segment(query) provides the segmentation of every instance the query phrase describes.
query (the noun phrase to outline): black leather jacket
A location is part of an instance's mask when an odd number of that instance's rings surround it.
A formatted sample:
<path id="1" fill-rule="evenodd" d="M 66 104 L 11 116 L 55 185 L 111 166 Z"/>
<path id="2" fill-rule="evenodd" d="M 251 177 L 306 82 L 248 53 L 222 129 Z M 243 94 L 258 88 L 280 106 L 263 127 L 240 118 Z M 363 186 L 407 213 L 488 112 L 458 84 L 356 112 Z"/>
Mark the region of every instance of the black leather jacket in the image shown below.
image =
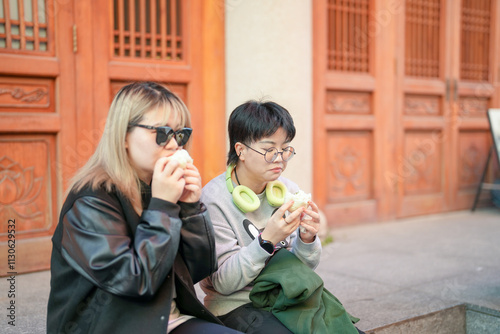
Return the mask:
<path id="1" fill-rule="evenodd" d="M 109 193 L 102 189 L 98 190 L 85 189 L 77 193 L 71 192 L 63 205 L 58 226 L 54 232 L 51 265 L 51 290 L 48 304 L 47 333 L 137 333 L 146 332 L 166 334 L 172 300 L 174 296 L 180 312 L 213 322 L 220 323 L 198 300 L 193 285 L 216 270 L 217 264 L 216 259 L 213 228 L 205 207 L 202 203 L 172 203 L 151 197 L 149 186 L 144 185 L 145 210 L 139 218 L 128 199 L 117 191 Z"/>

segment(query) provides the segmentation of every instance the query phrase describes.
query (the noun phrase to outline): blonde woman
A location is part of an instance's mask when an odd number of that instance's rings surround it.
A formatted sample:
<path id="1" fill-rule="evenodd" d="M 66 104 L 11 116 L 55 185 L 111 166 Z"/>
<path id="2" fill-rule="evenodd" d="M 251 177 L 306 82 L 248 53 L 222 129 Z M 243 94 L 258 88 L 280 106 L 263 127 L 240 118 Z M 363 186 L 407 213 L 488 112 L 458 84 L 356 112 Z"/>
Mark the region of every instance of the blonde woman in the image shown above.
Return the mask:
<path id="1" fill-rule="evenodd" d="M 201 177 L 196 167 L 191 162 L 183 169 L 171 156 L 188 143 L 191 134 L 189 113 L 183 102 L 174 94 L 161 85 L 149 81 L 125 86 L 116 95 L 110 108 L 104 132 L 95 152 L 83 168 L 77 173 L 61 211 L 59 222 L 53 237 L 53 249 L 51 261 L 51 290 L 48 304 L 47 333 L 139 333 L 147 329 L 148 333 L 173 333 L 178 334 L 192 332 L 217 333 L 238 333 L 220 325 L 220 321 L 215 317 L 198 301 L 193 285 L 217 269 L 212 225 L 205 207 L 199 200 L 201 193 Z"/>

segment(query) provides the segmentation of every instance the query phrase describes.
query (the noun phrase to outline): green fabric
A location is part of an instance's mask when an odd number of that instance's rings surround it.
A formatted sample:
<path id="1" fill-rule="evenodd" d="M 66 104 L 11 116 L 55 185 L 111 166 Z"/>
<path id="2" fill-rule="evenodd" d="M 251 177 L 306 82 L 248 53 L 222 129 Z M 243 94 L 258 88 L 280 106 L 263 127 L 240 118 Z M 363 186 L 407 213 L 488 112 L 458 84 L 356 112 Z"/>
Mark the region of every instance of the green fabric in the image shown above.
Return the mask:
<path id="1" fill-rule="evenodd" d="M 323 287 L 323 281 L 313 270 L 299 260 L 296 256 L 285 249 L 281 249 L 273 256 L 257 278 L 250 294 L 250 299 L 253 303 L 254 307 L 263 309 L 271 312 L 291 331 L 296 334 L 349 333 L 357 334 L 358 332 L 353 324 L 360 320 L 348 314 L 338 299 Z"/>

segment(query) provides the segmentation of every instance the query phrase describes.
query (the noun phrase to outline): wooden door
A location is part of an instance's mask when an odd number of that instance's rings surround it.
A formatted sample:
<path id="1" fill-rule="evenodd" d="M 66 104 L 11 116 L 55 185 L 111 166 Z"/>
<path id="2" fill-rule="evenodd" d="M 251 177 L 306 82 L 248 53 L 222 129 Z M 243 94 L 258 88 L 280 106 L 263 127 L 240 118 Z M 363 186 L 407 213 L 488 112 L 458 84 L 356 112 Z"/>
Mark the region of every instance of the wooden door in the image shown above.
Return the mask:
<path id="1" fill-rule="evenodd" d="M 51 249 L 51 236 L 57 221 L 59 205 L 63 189 L 61 178 L 62 173 L 72 174 L 66 155 L 60 155 L 66 146 L 75 147 L 74 88 L 74 65 L 71 27 L 73 10 L 71 2 L 51 1 L 26 1 L 8 0 L 0 3 L 0 90 L 0 253 L 5 255 L 0 263 L 0 275 L 44 269 L 48 267 Z"/>
<path id="2" fill-rule="evenodd" d="M 393 34 L 394 17 L 400 9 L 394 6 L 392 1 L 361 1 L 318 0 L 314 3 L 314 69 L 314 160 L 313 165 L 314 197 L 326 215 L 331 225 L 376 221 L 386 216 L 392 206 L 391 188 L 384 182 L 383 172 L 390 167 L 393 143 L 391 132 L 394 126 L 393 113 L 394 65 L 392 56 L 394 52 Z M 389 16 L 385 15 L 386 7 L 390 9 Z M 380 16 L 374 16 L 374 12 L 385 14 Z"/>
<path id="3" fill-rule="evenodd" d="M 399 22 L 398 42 L 402 46 L 398 58 L 405 61 L 398 64 L 398 89 L 396 94 L 397 114 L 397 153 L 398 159 L 395 172 L 391 176 L 391 182 L 398 185 L 396 217 L 403 217 L 470 208 L 491 143 L 486 112 L 496 99 L 495 84 L 497 80 L 498 56 L 494 49 L 498 46 L 497 1 L 486 0 L 476 1 L 411 0 L 405 2 L 405 11 Z"/>
<path id="4" fill-rule="evenodd" d="M 109 106 L 114 95 L 125 84 L 135 81 L 155 81 L 166 85 L 181 97 L 191 111 L 193 132 L 193 139 L 190 151 L 205 183 L 224 170 L 225 150 L 221 143 L 225 141 L 224 80 L 224 12 L 217 0 L 202 1 L 198 0 L 129 0 L 109 1 L 75 2 L 76 10 L 75 15 L 78 34 L 77 71 L 77 87 L 79 102 L 77 106 L 78 129 L 80 142 L 78 165 L 85 161 L 93 150 L 85 149 L 95 147 L 103 128 Z"/>
<path id="5" fill-rule="evenodd" d="M 500 2 L 496 0 L 462 0 L 454 2 L 453 15 L 454 20 L 453 39 L 456 45 L 456 52 L 452 54 L 451 61 L 452 66 L 450 71 L 453 84 L 453 114 L 454 120 L 453 135 L 456 139 L 453 150 L 457 164 L 452 173 L 456 181 L 452 183 L 450 191 L 450 209 L 470 209 L 477 189 L 492 140 L 487 119 L 487 108 L 498 108 L 500 100 L 499 82 L 500 58 Z"/>
<path id="6" fill-rule="evenodd" d="M 397 56 L 397 72 L 398 82 L 395 100 L 397 106 L 395 136 L 397 144 L 396 149 L 396 168 L 388 176 L 388 180 L 397 190 L 397 198 L 396 217 L 434 213 L 449 210 L 449 191 L 453 177 L 451 170 L 456 166 L 453 148 L 455 139 L 453 135 L 453 103 L 452 89 L 453 81 L 450 75 L 450 59 L 454 51 L 452 35 L 453 24 L 452 13 L 453 2 L 440 0 L 411 0 L 404 3 L 404 12 L 399 16 L 397 42 L 401 47 Z"/>
<path id="7" fill-rule="evenodd" d="M 472 203 L 491 142 L 486 111 L 499 103 L 499 0 L 472 1 L 422 0 L 393 1 L 389 0 L 316 0 L 314 4 L 314 184 L 314 196 L 326 214 L 331 225 L 384 220 L 470 208 Z"/>
<path id="8" fill-rule="evenodd" d="M 205 183 L 224 170 L 225 162 L 225 143 L 224 72 L 224 9 L 217 0 L 133 0 L 109 1 L 3 0 L 0 4 L 0 251 L 4 255 L 15 253 L 15 263 L 9 268 L 10 261 L 0 261 L 1 275 L 47 269 L 50 263 L 51 240 L 70 177 L 88 160 L 101 136 L 109 106 L 114 95 L 120 87 L 131 81 L 153 80 L 167 85 L 185 101 L 191 111 L 194 131 L 191 153 Z"/>

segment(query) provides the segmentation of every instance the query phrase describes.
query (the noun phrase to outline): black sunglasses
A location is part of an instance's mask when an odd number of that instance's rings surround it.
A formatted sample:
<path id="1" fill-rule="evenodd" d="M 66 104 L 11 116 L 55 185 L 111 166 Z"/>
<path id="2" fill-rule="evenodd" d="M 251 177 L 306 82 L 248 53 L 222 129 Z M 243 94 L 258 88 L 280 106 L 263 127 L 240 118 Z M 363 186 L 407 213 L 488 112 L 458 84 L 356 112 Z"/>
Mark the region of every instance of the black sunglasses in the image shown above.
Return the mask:
<path id="1" fill-rule="evenodd" d="M 175 131 L 171 128 L 167 126 L 163 126 L 157 127 L 146 125 L 136 124 L 132 126 L 135 126 L 157 131 L 156 132 L 156 141 L 159 146 L 165 146 L 174 136 L 178 146 L 184 146 L 189 139 L 192 132 L 192 128 L 183 128 L 177 131 Z"/>

